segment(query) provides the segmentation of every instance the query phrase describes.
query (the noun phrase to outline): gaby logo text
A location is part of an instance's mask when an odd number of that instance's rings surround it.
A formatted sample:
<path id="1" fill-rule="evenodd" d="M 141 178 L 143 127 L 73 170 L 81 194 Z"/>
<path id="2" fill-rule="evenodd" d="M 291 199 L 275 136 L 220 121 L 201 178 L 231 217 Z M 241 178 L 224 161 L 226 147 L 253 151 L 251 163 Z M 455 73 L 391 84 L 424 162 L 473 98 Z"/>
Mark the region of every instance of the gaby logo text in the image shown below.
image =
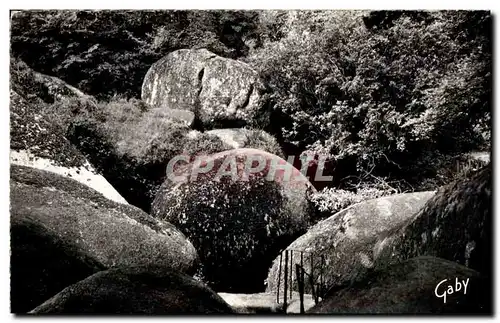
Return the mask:
<path id="1" fill-rule="evenodd" d="M 469 277 L 468 279 L 459 281 L 459 279 L 455 277 L 455 281 L 454 284 L 449 285 L 451 284 L 445 285 L 445 283 L 449 280 L 447 279 L 443 280 L 437 284 L 436 288 L 435 289 L 435 293 L 436 297 L 440 298 L 444 298 L 443 299 L 444 304 L 446 304 L 446 299 L 447 295 L 450 295 L 457 292 L 463 291 L 464 295 L 467 293 L 467 286 L 469 282 Z"/>

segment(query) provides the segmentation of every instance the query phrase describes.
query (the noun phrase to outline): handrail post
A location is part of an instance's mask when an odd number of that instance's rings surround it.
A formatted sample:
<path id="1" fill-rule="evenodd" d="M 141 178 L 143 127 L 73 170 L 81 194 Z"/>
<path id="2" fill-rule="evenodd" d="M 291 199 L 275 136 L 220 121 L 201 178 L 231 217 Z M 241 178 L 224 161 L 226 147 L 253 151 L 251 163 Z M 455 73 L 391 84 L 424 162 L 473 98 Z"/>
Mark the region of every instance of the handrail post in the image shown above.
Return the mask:
<path id="1" fill-rule="evenodd" d="M 321 256 L 321 265 L 320 282 L 320 294 L 323 299 L 324 296 L 324 277 L 325 262 L 325 258 L 323 254 Z"/>
<path id="2" fill-rule="evenodd" d="M 282 265 L 282 261 L 283 251 L 281 251 L 280 254 L 280 259 L 278 275 L 278 279 L 277 294 L 277 304 L 279 304 L 280 300 L 279 301 L 280 291 L 281 275 Z"/>
<path id="3" fill-rule="evenodd" d="M 304 294 L 303 269 L 299 264 L 296 264 L 296 277 L 298 286 L 300 303 L 300 314 L 304 314 L 305 313 L 304 306 Z"/>
<path id="4" fill-rule="evenodd" d="M 301 251 L 300 258 L 301 275 L 300 279 L 302 286 L 302 292 L 299 291 L 299 294 L 300 292 L 302 296 L 301 305 L 301 312 L 302 314 L 303 300 L 303 299 L 305 291 L 305 287 L 304 274 L 305 272 L 303 262 L 303 257 L 304 253 L 305 252 Z"/>
<path id="5" fill-rule="evenodd" d="M 284 276 L 284 310 L 286 314 L 287 304 L 287 297 L 288 279 L 288 250 L 285 250 L 285 257 Z"/>
<path id="6" fill-rule="evenodd" d="M 290 300 L 292 299 L 293 283 L 293 250 L 290 250 Z"/>
<path id="7" fill-rule="evenodd" d="M 313 256 L 313 252 L 309 253 L 310 257 L 310 273 L 309 277 L 311 289 L 311 293 L 313 298 L 315 302 L 315 304 L 317 304 L 317 300 L 315 287 L 314 276 L 314 275 Z"/>

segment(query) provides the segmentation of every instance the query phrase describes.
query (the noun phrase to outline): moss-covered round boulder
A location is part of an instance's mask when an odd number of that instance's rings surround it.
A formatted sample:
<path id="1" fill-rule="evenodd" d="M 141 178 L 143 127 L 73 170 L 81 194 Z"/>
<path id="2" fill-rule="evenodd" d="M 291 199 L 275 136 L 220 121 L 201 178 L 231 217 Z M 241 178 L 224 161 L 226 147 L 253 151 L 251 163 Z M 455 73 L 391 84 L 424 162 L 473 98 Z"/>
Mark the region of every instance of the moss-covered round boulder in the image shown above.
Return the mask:
<path id="1" fill-rule="evenodd" d="M 205 281 L 218 291 L 237 292 L 246 293 L 264 291 L 263 283 L 271 262 L 279 251 L 304 232 L 314 220 L 312 208 L 307 197 L 314 189 L 303 175 L 296 169 L 278 156 L 256 149 L 243 148 L 230 150 L 204 157 L 189 163 L 179 163 L 172 174 L 178 177 L 186 177 L 187 181 L 182 182 L 170 176 L 161 187 L 152 205 L 152 215 L 158 218 L 167 220 L 175 225 L 192 241 L 199 253 L 204 268 L 202 273 Z M 253 167 L 254 172 L 245 172 L 246 166 Z M 205 171 L 197 173 L 203 166 Z"/>
<path id="2" fill-rule="evenodd" d="M 22 166 L 11 166 L 10 196 L 11 272 L 11 310 L 19 314 L 30 310 L 65 287 L 82 279 L 98 270 L 119 266 L 144 265 L 150 264 L 165 268 L 172 268 L 190 273 L 194 273 L 198 264 L 197 252 L 184 235 L 169 223 L 153 218 L 135 207 L 114 202 L 106 198 L 101 194 L 78 182 L 53 173 Z"/>
<path id="3" fill-rule="evenodd" d="M 97 273 L 66 288 L 30 312 L 32 314 L 140 314 L 144 315 L 179 314 L 231 314 L 235 311 L 219 296 L 213 291 L 191 277 L 179 272 L 151 266 L 140 266 L 136 267 L 116 268 Z"/>

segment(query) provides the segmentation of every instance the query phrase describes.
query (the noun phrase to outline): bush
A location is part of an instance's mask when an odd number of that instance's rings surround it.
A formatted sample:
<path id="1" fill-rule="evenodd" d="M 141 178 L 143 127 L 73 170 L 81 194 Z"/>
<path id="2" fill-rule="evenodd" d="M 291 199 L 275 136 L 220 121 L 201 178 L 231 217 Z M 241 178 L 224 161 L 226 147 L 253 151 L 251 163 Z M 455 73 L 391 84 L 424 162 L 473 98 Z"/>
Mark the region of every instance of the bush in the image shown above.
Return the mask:
<path id="1" fill-rule="evenodd" d="M 319 218 L 326 218 L 354 204 L 368 200 L 399 193 L 397 190 L 393 189 L 376 187 L 369 185 L 365 185 L 362 187 L 358 188 L 356 192 L 341 189 L 329 188 L 325 188 L 311 196 L 311 200 L 321 214 Z"/>
<path id="2" fill-rule="evenodd" d="M 159 110 L 151 109 L 145 102 L 135 99 L 127 99 L 116 97 L 109 102 L 101 101 L 91 98 L 66 98 L 55 103 L 44 109 L 43 113 L 48 116 L 66 132 L 72 123 L 86 123 L 95 125 L 101 134 L 113 148 L 119 156 L 125 156 L 143 162 L 151 162 L 162 161 L 169 157 L 172 152 L 180 153 L 185 140 L 185 136 L 189 130 L 187 126 L 172 121 Z"/>
<path id="3" fill-rule="evenodd" d="M 278 142 L 273 136 L 262 130 L 258 129 L 248 129 L 247 136 L 247 140 L 244 147 L 256 148 L 276 155 L 286 159 L 284 155 L 281 147 Z"/>
<path id="4" fill-rule="evenodd" d="M 394 14 L 389 12 L 375 14 L 359 11 L 290 11 L 284 15 L 275 14 L 283 23 L 279 27 L 282 35 L 276 38 L 266 37 L 263 46 L 252 51 L 246 60 L 259 71 L 274 92 L 275 109 L 280 113 L 284 140 L 297 145 L 301 150 L 308 149 L 328 156 L 332 159 L 348 161 L 357 165 L 357 174 L 369 171 L 376 176 L 413 180 L 413 185 L 422 179 L 421 168 L 435 168 L 437 151 L 449 157 L 476 149 L 489 148 L 491 93 L 491 18 L 488 12 L 439 11 L 427 12 L 417 15 L 410 12 Z"/>
<path id="5" fill-rule="evenodd" d="M 219 137 L 211 135 L 204 133 L 199 133 L 193 138 L 188 138 L 183 150 L 184 153 L 191 157 L 191 160 L 194 160 L 196 155 L 209 155 L 231 149 L 233 148 L 222 141 Z"/>

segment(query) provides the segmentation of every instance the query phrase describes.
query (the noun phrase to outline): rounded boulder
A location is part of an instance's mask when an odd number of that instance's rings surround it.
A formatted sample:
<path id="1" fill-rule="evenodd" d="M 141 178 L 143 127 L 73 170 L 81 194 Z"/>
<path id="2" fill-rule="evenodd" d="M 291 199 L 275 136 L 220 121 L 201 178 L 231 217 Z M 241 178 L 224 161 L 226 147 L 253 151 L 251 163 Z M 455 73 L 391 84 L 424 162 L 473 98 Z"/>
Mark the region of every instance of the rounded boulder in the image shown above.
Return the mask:
<path id="1" fill-rule="evenodd" d="M 491 290 L 491 282 L 483 278 L 477 272 L 459 264 L 439 258 L 425 256 L 410 259 L 400 263 L 387 266 L 369 273 L 361 279 L 349 285 L 331 292 L 319 303 L 308 311 L 309 314 L 458 314 L 492 314 L 492 299 L 487 290 Z"/>
<path id="2" fill-rule="evenodd" d="M 116 268 L 97 273 L 66 288 L 33 310 L 29 314 L 147 314 L 231 314 L 235 312 L 224 300 L 213 291 L 191 277 L 172 270 L 167 271 L 163 269 L 149 266 L 137 266 L 139 267 Z"/>
<path id="3" fill-rule="evenodd" d="M 397 228 L 380 243 L 381 259 L 384 263 L 388 261 L 395 262 L 422 255 L 434 256 L 453 261 L 471 268 L 479 272 L 484 276 L 491 277 L 493 264 L 492 255 L 493 242 L 492 225 L 493 221 L 492 204 L 492 165 L 489 164 L 469 177 L 463 178 L 441 188 L 432 199 L 428 201 L 424 208 L 417 214 Z"/>
<path id="4" fill-rule="evenodd" d="M 155 107 L 192 111 L 205 129 L 251 126 L 262 129 L 269 125 L 270 114 L 265 93 L 266 89 L 257 72 L 245 63 L 238 61 L 221 57 L 205 49 L 182 49 L 170 53 L 166 56 L 152 65 L 145 77 L 142 87 L 141 99 Z"/>
<path id="5" fill-rule="evenodd" d="M 174 167 L 168 178 L 160 188 L 152 205 L 152 216 L 171 222 L 186 235 L 198 250 L 203 266 L 203 279 L 219 292 L 239 292 L 243 293 L 263 291 L 263 282 L 272 261 L 278 252 L 303 233 L 314 220 L 313 209 L 308 197 L 315 190 L 305 177 L 294 167 L 278 156 L 256 149 L 243 148 L 230 150 L 200 158 Z"/>
<path id="6" fill-rule="evenodd" d="M 360 276 L 374 266 L 374 261 L 377 256 L 376 246 L 379 240 L 384 238 L 387 231 L 397 226 L 419 211 L 434 194 L 434 192 L 417 192 L 400 194 L 369 200 L 355 204 L 314 225 L 303 235 L 291 243 L 286 249 L 288 253 L 287 274 L 291 278 L 288 282 L 288 287 L 298 291 L 296 275 L 296 265 L 301 265 L 314 284 L 316 290 L 323 292 L 328 289 L 346 284 Z M 274 260 L 267 279 L 267 291 L 277 292 L 278 286 L 281 294 L 284 290 L 285 260 L 287 255 L 283 253 Z M 309 281 L 305 286 L 307 292 L 311 292 L 311 285 Z"/>
<path id="7" fill-rule="evenodd" d="M 195 273 L 199 262 L 197 253 L 193 246 L 179 230 L 169 223 L 154 218 L 135 207 L 114 202 L 107 199 L 101 194 L 74 180 L 49 172 L 27 167 L 12 165 L 11 170 L 10 190 L 11 276 L 11 310 L 16 313 L 22 313 L 30 310 L 65 287 L 80 280 L 97 271 L 117 266 L 154 265 L 168 269 L 170 268 L 189 273 Z"/>

